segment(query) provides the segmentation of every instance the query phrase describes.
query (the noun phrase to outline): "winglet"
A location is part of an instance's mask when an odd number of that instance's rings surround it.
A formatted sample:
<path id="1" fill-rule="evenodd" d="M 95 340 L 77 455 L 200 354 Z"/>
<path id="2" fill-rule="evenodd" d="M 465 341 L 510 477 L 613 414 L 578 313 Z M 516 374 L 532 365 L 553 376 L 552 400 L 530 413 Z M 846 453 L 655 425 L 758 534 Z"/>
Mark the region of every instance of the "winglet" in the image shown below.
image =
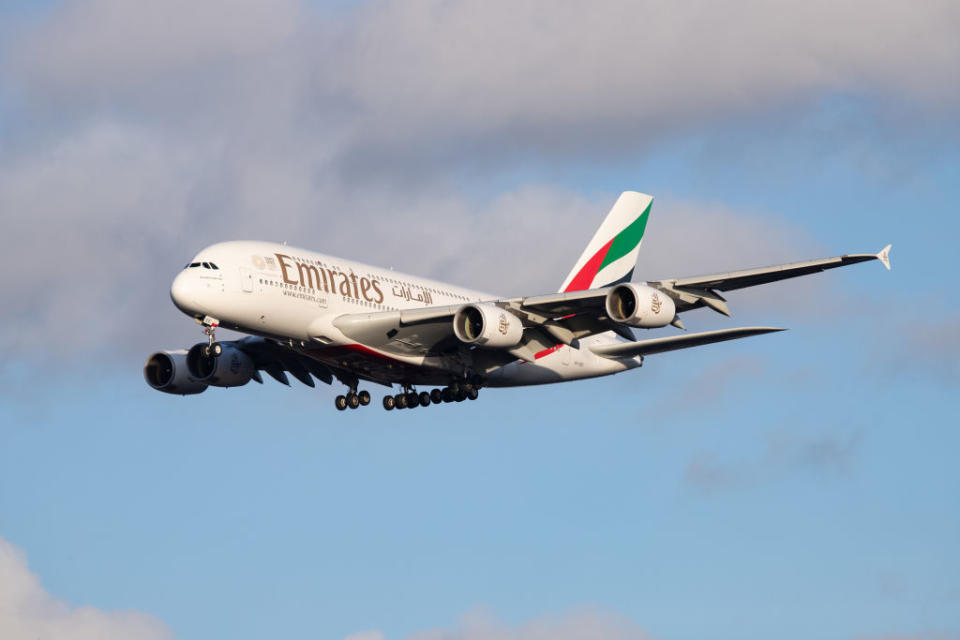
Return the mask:
<path id="1" fill-rule="evenodd" d="M 888 245 L 881 250 L 875 257 L 880 260 L 886 269 L 889 271 L 891 268 L 889 257 L 889 253 L 892 245 Z"/>

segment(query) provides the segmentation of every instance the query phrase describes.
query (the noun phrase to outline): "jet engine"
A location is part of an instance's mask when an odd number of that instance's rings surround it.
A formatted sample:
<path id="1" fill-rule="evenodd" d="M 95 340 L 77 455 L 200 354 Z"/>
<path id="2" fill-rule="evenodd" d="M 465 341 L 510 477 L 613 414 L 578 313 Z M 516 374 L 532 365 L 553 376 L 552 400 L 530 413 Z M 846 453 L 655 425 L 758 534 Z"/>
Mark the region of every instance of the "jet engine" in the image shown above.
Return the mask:
<path id="1" fill-rule="evenodd" d="M 187 355 L 187 350 L 175 350 L 158 352 L 149 356 L 143 370 L 145 380 L 154 389 L 167 393 L 183 395 L 193 395 L 205 391 L 208 385 L 191 376 L 186 363 Z"/>
<path id="2" fill-rule="evenodd" d="M 510 348 L 518 345 L 522 338 L 523 332 L 522 322 L 518 317 L 499 307 L 489 304 L 464 305 L 455 315 L 453 322 L 455 335 L 462 342 L 488 348 Z"/>
<path id="3" fill-rule="evenodd" d="M 222 347 L 222 353 L 217 357 L 206 354 L 208 343 L 198 343 L 187 352 L 186 365 L 190 374 L 198 380 L 209 385 L 221 387 L 232 387 L 245 385 L 251 380 L 255 372 L 255 367 L 251 357 L 231 343 L 220 343 Z"/>
<path id="4" fill-rule="evenodd" d="M 666 326 L 672 322 L 676 314 L 674 300 L 659 290 L 648 286 L 632 283 L 625 283 L 614 287 L 607 295 L 605 302 L 605 307 L 608 317 L 616 322 L 639 328 L 653 328 Z"/>

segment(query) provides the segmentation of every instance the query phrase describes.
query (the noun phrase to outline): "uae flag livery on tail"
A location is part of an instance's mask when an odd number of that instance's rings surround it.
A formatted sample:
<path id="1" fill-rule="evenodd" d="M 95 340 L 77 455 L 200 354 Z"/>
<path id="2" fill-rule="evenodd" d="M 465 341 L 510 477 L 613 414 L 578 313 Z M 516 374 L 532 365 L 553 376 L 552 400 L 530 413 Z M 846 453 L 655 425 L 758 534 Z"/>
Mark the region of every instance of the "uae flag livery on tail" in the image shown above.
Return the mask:
<path id="1" fill-rule="evenodd" d="M 604 287 L 631 279 L 654 197 L 636 192 L 628 191 L 621 195 L 561 286 L 559 292 L 570 292 Z"/>

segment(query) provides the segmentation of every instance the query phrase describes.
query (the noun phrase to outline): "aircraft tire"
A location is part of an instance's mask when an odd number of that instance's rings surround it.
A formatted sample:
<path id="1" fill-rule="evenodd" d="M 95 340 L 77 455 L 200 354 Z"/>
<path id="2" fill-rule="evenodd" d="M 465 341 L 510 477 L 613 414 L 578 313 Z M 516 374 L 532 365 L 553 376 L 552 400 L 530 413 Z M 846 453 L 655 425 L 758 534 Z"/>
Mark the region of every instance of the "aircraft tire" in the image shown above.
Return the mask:
<path id="1" fill-rule="evenodd" d="M 342 395 L 338 395 L 335 399 L 335 405 L 338 411 L 344 411 L 347 407 L 347 401 L 346 397 Z"/>
<path id="2" fill-rule="evenodd" d="M 383 397 L 383 408 L 388 411 L 394 409 L 395 405 L 395 400 L 393 396 L 388 395 Z"/>
<path id="3" fill-rule="evenodd" d="M 432 399 L 430 393 L 424 391 L 419 394 L 419 405 L 425 407 L 430 405 Z"/>
<path id="4" fill-rule="evenodd" d="M 454 401 L 455 397 L 451 388 L 447 387 L 442 390 L 442 399 L 444 403 L 449 403 Z"/>
<path id="5" fill-rule="evenodd" d="M 443 400 L 443 395 L 441 389 L 434 388 L 436 389 L 431 390 L 430 395 L 431 400 L 433 404 L 440 404 Z"/>
<path id="6" fill-rule="evenodd" d="M 395 404 L 396 409 L 402 409 L 407 408 L 407 398 L 405 394 L 401 393 L 394 396 Z"/>
<path id="7" fill-rule="evenodd" d="M 479 392 L 476 387 L 470 386 L 466 392 L 468 400 L 475 400 L 478 398 Z"/>
<path id="8" fill-rule="evenodd" d="M 355 393 L 351 393 L 347 395 L 347 403 L 350 409 L 355 409 L 359 407 L 361 403 L 359 396 Z"/>
<path id="9" fill-rule="evenodd" d="M 371 400 L 371 396 L 369 392 L 365 390 L 361 390 L 358 395 L 361 406 L 366 406 L 370 404 Z"/>
<path id="10" fill-rule="evenodd" d="M 407 402 L 408 407 L 415 408 L 419 406 L 419 398 L 416 392 L 410 392 L 406 394 Z"/>

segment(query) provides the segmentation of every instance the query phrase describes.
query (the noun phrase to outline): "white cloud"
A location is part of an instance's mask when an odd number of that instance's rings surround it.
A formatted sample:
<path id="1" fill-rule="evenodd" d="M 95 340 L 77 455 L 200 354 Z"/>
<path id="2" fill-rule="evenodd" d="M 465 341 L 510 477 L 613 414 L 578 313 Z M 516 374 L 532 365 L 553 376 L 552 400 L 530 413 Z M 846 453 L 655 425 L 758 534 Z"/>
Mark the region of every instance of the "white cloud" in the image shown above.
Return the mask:
<path id="1" fill-rule="evenodd" d="M 470 139 L 480 144 L 509 141 L 517 149 L 533 146 L 579 154 L 591 146 L 628 148 L 661 136 L 663 132 L 805 101 L 831 91 L 883 95 L 886 100 L 945 110 L 960 98 L 957 83 L 949 81 L 960 58 L 960 47 L 954 33 L 960 9 L 947 0 L 925 4 L 922 10 L 901 3 L 821 0 L 789 5 L 752 0 L 720 4 L 706 1 L 679 3 L 616 1 L 588 5 L 539 1 L 517 4 L 501 0 L 479 4 L 460 1 L 423 0 L 416 2 L 385 1 L 366 4 L 339 35 L 336 54 L 325 57 L 324 79 L 350 100 L 363 121 L 373 149 L 396 140 L 421 139 L 428 147 L 436 137 Z"/>
<path id="2" fill-rule="evenodd" d="M 294 0 L 192 3 L 182 0 L 141 5 L 115 0 L 61 3 L 5 40 L 0 89 L 5 124 L 0 134 L 0 210 L 7 260 L 19 269 L 0 283 L 0 294 L 9 302 L 0 347 L 9 354 L 114 350 L 139 353 L 170 345 L 196 329 L 167 302 L 168 281 L 195 250 L 214 241 L 236 238 L 276 239 L 506 294 L 554 291 L 615 198 L 616 192 L 585 195 L 575 187 L 523 184 L 470 195 L 455 187 L 494 146 L 497 171 L 510 172 L 530 144 L 577 156 L 601 144 L 634 148 L 652 128 L 697 126 L 721 113 L 744 113 L 829 88 L 895 93 L 933 104 L 952 99 L 951 84 L 937 81 L 959 45 L 948 27 L 953 4 L 932 3 L 925 12 L 872 4 L 861 14 L 855 1 L 831 5 L 833 20 L 822 26 L 816 7 L 771 8 L 751 1 L 732 6 L 612 2 L 596 7 L 537 2 L 504 8 L 501 3 L 375 2 L 320 16 Z M 639 278 L 684 275 L 813 257 L 823 249 L 798 227 L 768 214 L 658 195 L 637 274 Z M 794 305 L 822 283 L 782 284 L 742 298 L 762 304 Z M 852 16 L 869 14 L 872 22 L 851 29 Z"/>
<path id="3" fill-rule="evenodd" d="M 351 634 L 345 637 L 344 640 L 385 640 L 386 636 L 380 631 L 373 630 L 371 631 L 365 631 Z"/>
<path id="4" fill-rule="evenodd" d="M 863 434 L 859 429 L 842 434 L 833 433 L 810 435 L 797 434 L 782 428 L 768 435 L 760 452 L 752 458 L 735 461 L 721 460 L 711 453 L 699 453 L 689 463 L 684 476 L 684 482 L 691 489 L 706 494 L 712 494 L 728 490 L 752 486 L 778 478 L 789 472 L 798 471 L 834 476 L 845 474 L 853 464 L 862 443 Z"/>
<path id="5" fill-rule="evenodd" d="M 8 541 L 0 538 L 0 637 L 12 639 L 51 640 L 157 640 L 173 638 L 173 632 L 160 621 L 149 615 L 133 611 L 105 612 L 89 606 L 73 607 L 56 599 L 44 590 L 37 576 L 30 571 L 24 554 Z"/>
<path id="6" fill-rule="evenodd" d="M 498 620 L 487 611 L 475 611 L 463 617 L 458 626 L 452 629 L 436 629 L 414 633 L 408 636 L 408 640 L 593 640 L 600 638 L 607 640 L 645 640 L 650 637 L 644 630 L 626 617 L 595 609 L 583 609 L 560 616 L 545 617 L 517 625 L 508 625 Z"/>

